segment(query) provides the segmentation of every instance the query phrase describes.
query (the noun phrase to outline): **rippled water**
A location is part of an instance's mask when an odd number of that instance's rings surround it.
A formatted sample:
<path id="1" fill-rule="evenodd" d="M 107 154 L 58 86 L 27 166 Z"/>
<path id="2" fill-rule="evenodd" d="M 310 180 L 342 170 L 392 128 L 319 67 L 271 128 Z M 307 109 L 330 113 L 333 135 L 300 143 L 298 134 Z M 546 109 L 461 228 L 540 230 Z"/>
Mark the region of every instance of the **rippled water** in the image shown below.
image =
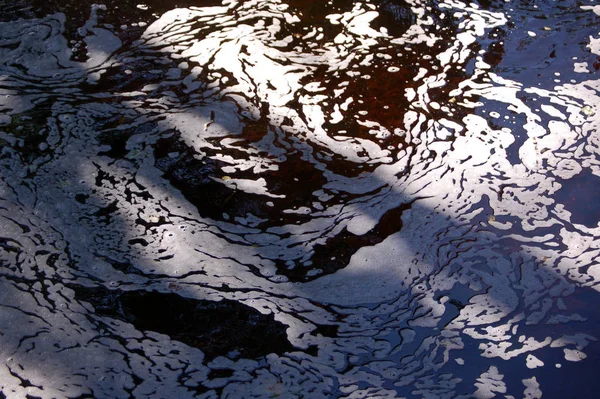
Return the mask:
<path id="1" fill-rule="evenodd" d="M 366 2 L 250 1 L 147 3 L 109 1 L 105 3 L 21 0 L 0 5 L 0 283 L 0 392 L 7 398 L 227 397 L 338 398 L 537 398 L 592 397 L 599 360 L 600 318 L 596 310 L 600 276 L 600 76 L 600 6 L 591 1 L 394 1 Z"/>

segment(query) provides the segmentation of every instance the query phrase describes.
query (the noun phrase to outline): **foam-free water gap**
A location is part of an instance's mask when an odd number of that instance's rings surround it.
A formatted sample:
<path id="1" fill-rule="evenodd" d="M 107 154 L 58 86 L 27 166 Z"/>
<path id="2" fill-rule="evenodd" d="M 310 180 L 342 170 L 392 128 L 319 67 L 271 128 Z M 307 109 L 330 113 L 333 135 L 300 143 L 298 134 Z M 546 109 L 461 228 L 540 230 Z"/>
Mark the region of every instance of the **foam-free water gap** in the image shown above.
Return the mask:
<path id="1" fill-rule="evenodd" d="M 562 186 L 558 192 L 556 198 L 558 203 L 563 205 L 571 214 L 571 222 L 584 225 L 590 228 L 596 228 L 600 222 L 600 213 L 598 209 L 595 205 L 595 199 L 600 198 L 600 177 L 594 174 L 589 170 L 584 170 L 569 179 L 560 182 Z"/>
<path id="2" fill-rule="evenodd" d="M 227 355 L 246 358 L 253 358 L 272 353 L 282 354 L 293 348 L 285 336 L 285 326 L 274 319 L 273 315 L 264 315 L 252 308 L 231 300 L 212 301 L 182 297 L 176 293 L 163 293 L 152 291 L 134 291 L 122 292 L 99 287 L 92 288 L 74 287 L 77 299 L 91 304 L 98 315 L 120 319 L 131 324 L 141 331 L 147 330 L 167 335 L 171 338 L 202 350 L 208 359 Z"/>

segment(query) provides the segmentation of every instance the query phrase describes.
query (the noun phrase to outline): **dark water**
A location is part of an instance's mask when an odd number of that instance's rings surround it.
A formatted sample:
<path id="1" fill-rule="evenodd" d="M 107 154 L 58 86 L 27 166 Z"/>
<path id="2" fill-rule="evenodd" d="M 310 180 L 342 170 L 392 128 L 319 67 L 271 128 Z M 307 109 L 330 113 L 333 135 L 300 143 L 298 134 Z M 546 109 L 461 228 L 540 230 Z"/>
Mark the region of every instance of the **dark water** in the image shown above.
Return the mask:
<path id="1" fill-rule="evenodd" d="M 591 1 L 480 2 L 400 0 L 365 2 L 252 1 L 110 2 L 21 0 L 0 3 L 0 351 L 0 395 L 9 398 L 270 398 L 595 398 L 594 376 L 599 364 L 600 315 L 596 310 L 600 272 L 600 213 L 598 206 L 600 170 L 600 7 Z"/>

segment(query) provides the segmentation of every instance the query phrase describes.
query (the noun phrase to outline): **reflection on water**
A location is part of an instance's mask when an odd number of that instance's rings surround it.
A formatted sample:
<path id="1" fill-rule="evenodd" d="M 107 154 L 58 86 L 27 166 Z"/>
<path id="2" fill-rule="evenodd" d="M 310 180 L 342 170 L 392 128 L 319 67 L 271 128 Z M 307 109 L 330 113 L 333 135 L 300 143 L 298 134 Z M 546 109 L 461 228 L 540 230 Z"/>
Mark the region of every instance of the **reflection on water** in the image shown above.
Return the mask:
<path id="1" fill-rule="evenodd" d="M 0 348 L 6 363 L 0 370 L 0 389 L 6 397 L 236 397 L 459 398 L 591 396 L 590 372 L 598 366 L 598 318 L 593 309 L 600 277 L 597 181 L 600 175 L 599 107 L 600 7 L 590 2 L 501 2 L 419 1 L 344 2 L 267 1 L 182 2 L 172 7 L 159 2 L 58 3 L 23 0 L 0 8 L 0 251 Z"/>

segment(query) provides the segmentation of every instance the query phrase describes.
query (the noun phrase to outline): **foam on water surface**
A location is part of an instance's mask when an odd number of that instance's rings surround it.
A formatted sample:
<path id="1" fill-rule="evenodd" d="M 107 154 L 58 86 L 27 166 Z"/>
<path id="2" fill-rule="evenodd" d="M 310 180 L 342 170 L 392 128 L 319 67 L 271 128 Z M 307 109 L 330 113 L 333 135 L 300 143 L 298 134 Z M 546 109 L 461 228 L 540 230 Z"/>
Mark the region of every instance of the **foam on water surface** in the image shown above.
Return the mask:
<path id="1" fill-rule="evenodd" d="M 0 23 L 0 285 L 0 350 L 6 362 L 0 369 L 0 390 L 8 397 L 237 397 L 298 396 L 363 398 L 540 396 L 546 392 L 561 392 L 556 380 L 584 381 L 597 362 L 598 319 L 592 307 L 597 297 L 600 224 L 593 204 L 600 170 L 598 81 L 592 73 L 596 60 L 582 61 L 587 53 L 598 54 L 597 5 L 568 11 L 555 28 L 566 41 L 576 25 L 578 32 L 563 49 L 547 44 L 553 30 L 525 22 L 526 6 L 410 1 L 304 3 L 257 0 L 175 8 L 140 21 L 127 13 L 118 24 L 136 26 L 137 36 L 108 21 L 111 7 L 93 5 L 78 32 L 88 54 L 82 60 L 70 46 L 69 13 L 25 17 Z M 222 314 L 233 315 L 207 327 L 186 326 L 186 317 L 198 324 Z M 517 58 L 535 41 L 549 53 Z M 156 4 L 126 4 L 149 14 Z M 270 337 L 272 347 L 262 345 L 256 336 Z M 583 396 L 592 387 L 579 383 Z"/>

